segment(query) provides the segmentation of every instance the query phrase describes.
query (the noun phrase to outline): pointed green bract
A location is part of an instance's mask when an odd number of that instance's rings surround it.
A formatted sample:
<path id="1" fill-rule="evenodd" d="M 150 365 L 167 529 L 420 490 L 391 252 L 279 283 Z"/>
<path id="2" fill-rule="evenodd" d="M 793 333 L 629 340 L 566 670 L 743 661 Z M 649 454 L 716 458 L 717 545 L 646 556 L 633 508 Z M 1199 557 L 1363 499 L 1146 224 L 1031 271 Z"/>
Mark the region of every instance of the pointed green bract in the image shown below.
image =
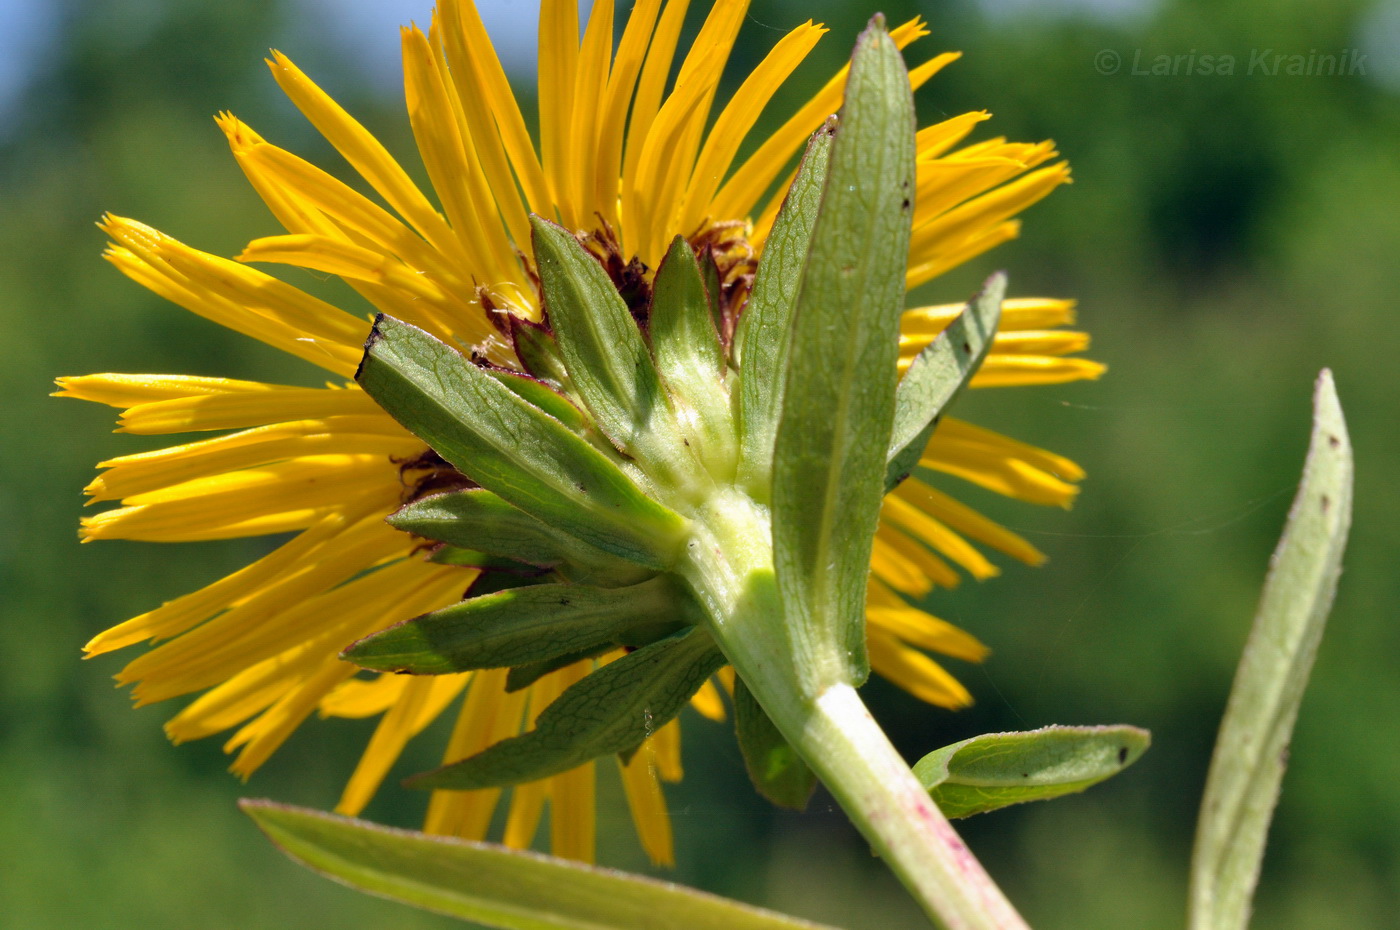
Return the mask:
<path id="1" fill-rule="evenodd" d="M 628 631 L 655 627 L 657 635 L 667 635 L 689 619 L 682 595 L 667 578 L 659 578 L 626 588 L 599 588 L 575 584 L 540 584 L 473 598 L 395 625 L 358 641 L 342 653 L 343 659 L 377 671 L 431 675 L 532 664 L 610 644 L 626 643 Z"/>
<path id="2" fill-rule="evenodd" d="M 614 463 L 556 419 L 532 405 L 441 342 L 417 327 L 380 315 L 370 336 L 357 380 L 383 409 L 476 483 L 543 522 L 613 554 L 654 568 L 671 564 L 687 524 L 683 518 L 652 500 Z"/>
<path id="3" fill-rule="evenodd" d="M 634 563 L 625 561 L 538 520 L 489 491 L 473 489 L 432 495 L 412 502 L 390 516 L 387 521 L 391 526 L 424 538 L 544 568 L 568 565 L 619 576 L 628 581 L 641 580 L 627 575 L 641 571 Z"/>
<path id="4" fill-rule="evenodd" d="M 742 679 L 735 681 L 733 697 L 736 735 L 747 770 L 757 791 L 778 806 L 800 811 L 805 808 L 816 786 L 816 776 L 777 729 Z"/>
<path id="5" fill-rule="evenodd" d="M 887 456 L 886 491 L 891 490 L 905 479 L 916 465 L 946 408 L 967 383 L 985 358 L 995 337 L 1006 287 L 1006 276 L 999 272 L 988 279 L 983 288 L 968 304 L 960 315 L 917 356 L 899 383 L 896 393 L 894 421 Z"/>
<path id="6" fill-rule="evenodd" d="M 1312 436 L 1301 482 L 1281 538 L 1272 559 L 1259 604 L 1218 735 L 1199 818 L 1192 862 L 1189 919 L 1190 930 L 1242 930 L 1247 926 L 1271 818 L 1277 802 L 1293 728 L 1335 593 L 1351 520 L 1354 466 L 1349 436 L 1330 371 L 1323 370 L 1315 387 Z"/>
<path id="7" fill-rule="evenodd" d="M 499 369 L 484 369 L 493 377 L 523 399 L 559 420 L 572 430 L 580 431 L 586 426 L 586 420 L 581 411 L 568 400 L 543 381 L 529 376 Z"/>
<path id="8" fill-rule="evenodd" d="M 564 691 L 537 719 L 533 730 L 498 743 L 475 756 L 408 779 L 408 787 L 458 790 L 511 785 L 555 775 L 603 755 L 630 751 L 677 715 L 706 679 L 725 663 L 706 631 L 693 627 L 638 649 L 598 669 Z"/>
<path id="9" fill-rule="evenodd" d="M 683 442 L 690 444 L 711 475 L 718 480 L 732 479 L 735 459 L 735 436 L 729 396 L 723 385 L 725 366 L 723 349 L 711 315 L 708 291 L 695 255 L 683 237 L 677 236 L 656 273 L 648 321 L 652 350 L 660 376 L 672 396 L 680 417 Z"/>
<path id="10" fill-rule="evenodd" d="M 1132 726 L 1052 727 L 1031 731 L 981 735 L 940 749 L 922 758 L 912 770 L 947 817 L 958 818 L 1036 800 L 1046 800 L 1079 792 L 1118 773 L 1135 762 L 1150 746 L 1150 733 Z"/>
<path id="11" fill-rule="evenodd" d="M 741 373 L 738 392 L 738 426 L 740 434 L 740 481 L 758 500 L 771 500 L 771 473 L 774 445 L 787 370 L 793 310 L 808 252 L 813 225 L 827 176 L 829 157 L 836 121 L 834 117 L 813 135 L 764 246 L 763 255 L 756 272 L 752 292 L 736 329 L 734 354 L 740 358 Z"/>
<path id="12" fill-rule="evenodd" d="M 722 283 L 719 269 L 711 248 L 706 248 L 697 256 L 706 293 L 712 323 L 723 344 L 732 337 L 732 333 L 726 331 L 732 324 L 732 320 L 727 319 L 722 297 Z"/>
<path id="13" fill-rule="evenodd" d="M 524 320 L 511 314 L 509 318 L 512 341 L 516 356 L 532 376 L 562 389 L 569 389 L 570 382 L 555 339 L 545 326 Z"/>
<path id="14" fill-rule="evenodd" d="M 649 350 L 631 314 L 605 270 L 565 229 L 537 216 L 531 216 L 533 240 L 545 306 L 572 383 L 600 430 L 624 453 L 637 459 L 646 470 L 659 470 L 663 476 L 673 478 L 689 470 L 675 419 Z"/>
<path id="15" fill-rule="evenodd" d="M 244 800 L 239 805 L 283 852 L 306 867 L 354 888 L 419 908 L 502 930 L 832 930 L 821 926 L 666 882 L 495 845 L 390 828 L 315 811 L 267 802 Z"/>
<path id="16" fill-rule="evenodd" d="M 809 686 L 819 689 L 833 682 L 860 682 L 868 675 L 863 610 L 873 541 L 883 492 L 897 375 L 899 319 L 902 312 L 914 190 L 914 113 L 908 75 L 899 52 L 879 22 L 870 25 L 857 43 L 823 193 L 793 315 L 789 360 L 775 445 L 772 485 L 775 568 L 796 645 L 796 663 L 812 670 Z"/>

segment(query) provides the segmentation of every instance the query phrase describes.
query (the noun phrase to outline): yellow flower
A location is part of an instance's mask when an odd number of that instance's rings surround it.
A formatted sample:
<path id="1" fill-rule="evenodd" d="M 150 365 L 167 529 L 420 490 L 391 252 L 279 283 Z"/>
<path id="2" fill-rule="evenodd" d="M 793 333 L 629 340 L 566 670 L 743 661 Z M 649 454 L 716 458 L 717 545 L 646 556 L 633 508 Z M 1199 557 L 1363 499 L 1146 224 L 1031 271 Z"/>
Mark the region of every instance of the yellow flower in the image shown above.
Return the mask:
<path id="1" fill-rule="evenodd" d="M 217 117 L 239 165 L 288 234 L 256 240 L 235 261 L 200 252 L 133 220 L 107 216 L 108 259 L 126 275 L 188 310 L 312 363 L 337 379 L 322 389 L 193 376 L 101 374 L 60 379 L 60 393 L 123 408 L 119 430 L 143 435 L 220 431 L 217 437 L 109 460 L 87 490 L 93 500 L 122 504 L 83 520 L 83 537 L 177 542 L 293 532 L 291 540 L 226 578 L 109 629 L 87 644 L 91 656 L 149 640 L 161 643 L 121 670 L 139 705 L 203 691 L 166 726 L 176 742 L 237 728 L 225 749 L 238 752 L 232 771 L 247 778 L 310 714 L 380 721 L 336 808 L 353 815 L 366 805 L 409 740 L 457 701 L 456 721 L 444 758 L 455 761 L 530 726 L 535 715 L 592 666 L 581 662 L 508 693 L 505 669 L 434 677 L 366 676 L 336 657 L 346 644 L 398 621 L 455 603 L 476 577 L 476 569 L 430 563 L 383 518 L 406 501 L 463 480 L 351 383 L 370 323 L 246 264 L 281 263 L 340 277 L 373 306 L 499 365 L 516 366 L 514 342 L 540 315 L 527 216 L 535 212 L 568 226 L 602 260 L 624 292 L 645 295 L 651 273 L 677 232 L 713 257 L 730 326 L 742 308 L 755 264 L 804 142 L 840 104 L 846 72 L 839 73 L 736 166 L 736 156 L 763 108 L 825 32 L 808 21 L 781 38 L 710 124 L 722 71 L 747 10 L 745 0 L 718 0 L 669 84 L 687 3 L 638 0 L 615 47 L 612 0 L 597 0 L 580 41 L 574 0 L 545 0 L 540 29 L 539 146 L 533 141 L 471 0 L 441 0 L 428 33 L 409 27 L 402 34 L 409 118 L 437 206 L 373 137 L 279 52 L 268 62 L 281 88 L 378 196 L 371 198 L 263 138 L 228 113 Z M 875 546 L 867 608 L 873 668 L 921 699 L 949 708 L 967 704 L 970 696 L 926 651 L 977 662 L 986 651 L 974 638 L 906 602 L 959 582 L 956 565 L 979 580 L 998 573 L 974 542 L 1034 565 L 1045 558 L 1032 545 L 917 477 L 887 497 Z M 962 142 L 987 115 L 978 111 L 928 126 L 918 133 L 918 187 L 908 279 L 911 288 L 1017 235 L 1016 214 L 1069 178 L 1051 143 Z M 1068 506 L 1083 472 L 1069 460 L 951 418 L 941 424 L 920 462 L 924 468 L 1034 503 Z M 1068 300 L 1008 300 L 995 346 L 972 386 L 1049 384 L 1099 376 L 1101 365 L 1068 356 L 1087 347 L 1087 335 L 1058 329 L 1074 317 Z M 594 855 L 594 763 L 510 791 L 504 842 L 529 846 L 548 801 L 554 852 L 587 861 Z M 659 782 L 681 777 L 679 731 L 674 721 L 656 733 L 620 772 L 644 848 L 655 862 L 671 861 L 671 836 Z M 425 829 L 481 839 L 502 799 L 499 790 L 433 793 Z M 961 310 L 952 304 L 910 309 L 904 318 L 904 365 Z M 721 689 L 711 682 L 692 701 L 700 714 L 723 719 Z M 945 52 L 910 69 L 916 89 L 958 55 Z M 901 49 L 927 33 L 916 19 L 892 32 Z"/>

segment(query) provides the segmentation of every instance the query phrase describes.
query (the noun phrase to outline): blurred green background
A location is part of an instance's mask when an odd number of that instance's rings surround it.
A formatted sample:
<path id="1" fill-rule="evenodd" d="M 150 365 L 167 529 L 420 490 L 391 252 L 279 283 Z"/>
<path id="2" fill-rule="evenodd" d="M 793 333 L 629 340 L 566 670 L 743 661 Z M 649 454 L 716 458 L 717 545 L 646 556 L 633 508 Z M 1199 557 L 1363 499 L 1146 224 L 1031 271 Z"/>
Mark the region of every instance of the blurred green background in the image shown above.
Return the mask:
<path id="1" fill-rule="evenodd" d="M 967 820 L 963 833 L 1036 927 L 1180 927 L 1192 829 L 1215 726 L 1306 445 L 1310 386 L 1319 367 L 1333 367 L 1357 448 L 1358 508 L 1339 598 L 1301 717 L 1257 902 L 1257 928 L 1393 927 L 1400 912 L 1400 709 L 1397 545 L 1399 440 L 1394 399 L 1400 336 L 1394 322 L 1400 229 L 1400 3 L 1191 0 L 986 0 L 885 4 L 893 21 L 922 12 L 934 29 L 921 48 L 967 53 L 918 95 L 924 120 L 987 107 L 996 117 L 982 135 L 1056 139 L 1075 167 L 1075 183 L 1028 212 L 1024 238 L 929 286 L 929 300 L 961 299 L 994 267 L 1009 268 L 1014 293 L 1074 296 L 1110 375 L 1097 384 L 979 393 L 962 401 L 968 418 L 1075 457 L 1090 474 L 1075 510 L 1046 512 L 956 489 L 1048 551 L 1051 564 L 934 595 L 930 609 L 972 630 L 996 650 L 986 666 L 955 668 L 979 702 L 957 716 L 926 708 L 878 681 L 866 690 L 907 756 L 981 732 L 1063 723 L 1131 722 L 1153 730 L 1154 749 L 1122 778 L 1078 797 Z M 77 545 L 80 492 L 98 459 L 154 446 L 150 440 L 110 434 L 112 410 L 46 397 L 53 376 L 98 371 L 186 372 L 313 384 L 317 373 L 159 301 L 100 261 L 102 210 L 138 217 L 206 250 L 229 255 L 275 226 L 243 181 L 209 116 L 228 107 L 274 140 L 327 165 L 338 164 L 280 95 L 259 61 L 270 44 L 286 50 L 409 162 L 412 156 L 395 70 L 396 22 L 425 21 L 429 2 L 118 0 L 1 4 L 0 34 L 0 317 L 4 332 L 0 424 L 0 924 L 18 928 L 451 927 L 451 922 L 353 894 L 286 863 L 233 806 L 245 794 L 329 807 L 369 731 L 362 721 L 312 722 L 245 787 L 227 774 L 217 739 L 171 749 L 159 730 L 172 705 L 133 712 L 109 683 L 123 655 L 81 664 L 78 649 L 94 632 L 245 564 L 266 543 Z M 686 729 L 687 781 L 669 790 L 680 852 L 674 879 L 857 930 L 924 926 L 916 911 L 823 794 L 805 815 L 774 812 L 748 789 L 730 733 L 694 718 Z M 838 64 L 870 9 L 755 1 L 731 70 L 736 79 L 786 30 L 812 14 L 834 30 L 772 111 L 785 112 Z M 1246 73 L 1252 53 L 1359 50 L 1363 73 L 1335 76 Z M 604 863 L 644 868 L 614 784 L 599 819 Z M 1166 75 L 1141 74 L 1159 55 L 1238 58 L 1234 75 L 1198 74 L 1199 57 Z M 390 789 L 368 815 L 412 826 L 423 799 Z M 526 4 L 497 4 L 515 45 L 529 52 L 534 16 Z M 402 771 L 432 761 L 442 738 L 427 734 Z"/>

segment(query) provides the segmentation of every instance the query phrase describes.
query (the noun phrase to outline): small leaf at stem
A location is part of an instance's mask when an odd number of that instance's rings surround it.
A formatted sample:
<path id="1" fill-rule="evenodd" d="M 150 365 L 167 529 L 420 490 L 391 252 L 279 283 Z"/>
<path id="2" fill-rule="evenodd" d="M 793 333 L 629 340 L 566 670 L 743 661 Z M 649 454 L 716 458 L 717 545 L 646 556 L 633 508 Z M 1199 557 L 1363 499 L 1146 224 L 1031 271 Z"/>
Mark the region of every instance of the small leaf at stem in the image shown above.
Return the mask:
<path id="1" fill-rule="evenodd" d="M 325 876 L 359 890 L 423 909 L 502 930 L 810 930 L 832 929 L 662 881 L 496 845 L 407 831 L 260 800 L 243 800 L 239 804 L 273 843 L 292 859 Z"/>
<path id="2" fill-rule="evenodd" d="M 696 626 L 633 651 L 591 673 L 573 685 L 540 714 L 533 730 L 500 742 L 474 756 L 410 778 L 404 784 L 414 788 L 459 790 L 511 785 L 555 775 L 601 756 L 631 750 L 674 717 L 705 681 L 726 661 L 706 632 Z"/>
<path id="3" fill-rule="evenodd" d="M 873 541 L 882 499 L 896 388 L 899 322 L 903 306 L 915 179 L 914 112 L 908 75 L 901 56 L 880 22 L 873 22 L 857 41 L 826 180 L 795 305 L 781 417 L 774 447 L 772 491 L 775 569 L 797 649 L 796 662 L 811 672 L 813 688 L 839 681 L 856 684 L 868 675 L 864 622 L 865 595 Z"/>
<path id="4" fill-rule="evenodd" d="M 805 809 L 816 786 L 816 776 L 778 730 L 741 679 L 736 679 L 734 690 L 735 730 L 746 768 L 756 789 L 763 796 L 778 806 L 800 811 Z"/>
<path id="5" fill-rule="evenodd" d="M 658 626 L 668 634 L 685 621 L 686 605 L 668 578 L 661 577 L 627 588 L 600 588 L 568 584 L 540 584 L 473 598 L 395 625 L 360 640 L 342 652 L 342 658 L 365 668 L 387 672 L 419 674 L 448 674 L 467 670 L 526 665 L 592 649 L 601 644 L 623 644 L 629 629 Z"/>
<path id="6" fill-rule="evenodd" d="M 885 486 L 887 492 L 903 481 L 917 464 L 944 411 L 980 366 L 991 346 L 997 330 L 1006 286 L 1006 276 L 1000 271 L 992 276 L 959 316 L 916 357 L 896 389 L 894 422 L 888 451 Z"/>
<path id="7" fill-rule="evenodd" d="M 686 526 L 686 520 L 650 498 L 612 461 L 553 417 L 533 406 L 439 340 L 412 326 L 380 314 L 368 341 L 357 381 L 382 408 L 472 480 L 532 516 L 615 555 L 658 569 L 672 563 Z"/>
<path id="8" fill-rule="evenodd" d="M 1278 798 L 1293 728 L 1336 590 L 1352 515 L 1353 479 L 1352 447 L 1330 370 L 1323 370 L 1315 387 L 1312 435 L 1301 482 L 1271 563 L 1217 739 L 1201 808 L 1192 862 L 1189 919 L 1190 930 L 1242 930 L 1247 926 L 1269 826 Z"/>
<path id="9" fill-rule="evenodd" d="M 834 116 L 813 135 L 768 236 L 750 297 L 737 324 L 733 351 L 740 361 L 739 400 L 739 423 L 741 451 L 740 480 L 760 501 L 771 499 L 771 469 L 777 426 L 782 409 L 782 395 L 787 373 L 793 311 L 826 178 L 836 121 Z"/>
<path id="10" fill-rule="evenodd" d="M 531 217 L 533 240 L 545 305 L 571 381 L 599 428 L 619 450 L 648 466 L 659 466 L 673 473 L 688 466 L 675 420 L 653 359 L 630 311 L 600 263 L 565 229 L 536 215 Z"/>
<path id="11" fill-rule="evenodd" d="M 959 818 L 1030 801 L 1051 799 L 1082 791 L 1122 771 L 1137 760 L 1150 745 L 1150 733 L 1132 726 L 1102 726 L 1080 727 L 1053 726 L 1031 731 L 981 735 L 940 749 L 922 758 L 912 770 L 947 817 Z"/>

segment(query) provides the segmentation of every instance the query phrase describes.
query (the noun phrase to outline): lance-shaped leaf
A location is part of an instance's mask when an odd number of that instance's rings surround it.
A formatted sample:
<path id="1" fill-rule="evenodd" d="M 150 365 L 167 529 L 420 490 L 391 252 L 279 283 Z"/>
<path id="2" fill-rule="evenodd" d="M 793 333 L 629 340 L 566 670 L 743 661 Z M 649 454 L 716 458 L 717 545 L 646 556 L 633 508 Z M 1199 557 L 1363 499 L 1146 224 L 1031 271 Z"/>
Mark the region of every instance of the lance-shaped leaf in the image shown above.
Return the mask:
<path id="1" fill-rule="evenodd" d="M 489 491 L 473 489 L 429 496 L 410 503 L 386 519 L 388 523 L 398 529 L 457 548 L 473 550 L 543 568 L 551 568 L 564 564 L 614 571 L 640 571 L 637 567 L 538 520 Z"/>
<path id="2" fill-rule="evenodd" d="M 916 357 L 899 383 L 896 393 L 894 421 L 887 457 L 886 491 L 891 490 L 906 478 L 918 462 L 943 412 L 981 365 L 993 342 L 998 326 L 1006 285 L 1006 276 L 999 272 L 992 276 L 959 316 Z"/>
<path id="3" fill-rule="evenodd" d="M 734 688 L 735 731 L 747 771 L 757 791 L 778 806 L 800 811 L 805 808 L 815 788 L 816 776 L 778 730 L 741 678 L 737 679 Z"/>
<path id="4" fill-rule="evenodd" d="M 1024 802 L 1051 799 L 1081 791 L 1116 774 L 1135 762 L 1150 745 L 1150 733 L 1132 726 L 1050 727 L 1037 730 L 983 735 L 944 747 L 924 757 L 912 769 L 946 817 L 960 818 Z"/>
<path id="5" fill-rule="evenodd" d="M 408 787 L 457 790 L 511 785 L 555 775 L 600 756 L 630 751 L 671 720 L 702 685 L 725 661 L 706 632 L 695 626 L 635 651 L 607 664 L 568 688 L 538 716 L 534 729 L 496 744 L 476 755 L 406 780 Z"/>
<path id="6" fill-rule="evenodd" d="M 740 434 L 740 479 L 759 500 L 770 500 L 772 459 L 787 370 L 793 311 L 810 244 L 811 233 L 827 176 L 831 144 L 837 122 L 834 117 L 813 135 L 767 238 L 750 297 L 737 325 L 733 351 L 740 361 L 738 423 Z"/>
<path id="7" fill-rule="evenodd" d="M 677 235 L 656 273 L 648 321 L 653 355 L 662 380 L 675 397 L 694 414 L 694 424 L 682 422 L 682 428 L 713 475 L 724 476 L 732 475 L 734 459 L 734 429 L 729 396 L 722 383 L 725 366 L 722 346 L 711 315 L 707 290 L 697 258 L 685 239 Z"/>
<path id="8" fill-rule="evenodd" d="M 1351 520 L 1353 475 L 1352 446 L 1330 371 L 1323 370 L 1315 386 L 1312 436 L 1301 482 L 1281 538 L 1273 557 L 1218 735 L 1199 818 L 1192 867 L 1188 926 L 1194 930 L 1242 930 L 1247 924 L 1271 818 L 1277 802 L 1293 727 L 1334 597 Z"/>
<path id="9" fill-rule="evenodd" d="M 342 658 L 366 668 L 380 671 L 431 675 L 532 664 L 607 644 L 624 642 L 629 629 L 661 626 L 674 633 L 674 625 L 686 622 L 687 607 L 682 595 L 664 575 L 638 585 L 622 588 L 603 588 L 566 584 L 540 584 L 472 598 L 389 627 L 356 642 L 342 653 Z"/>
<path id="10" fill-rule="evenodd" d="M 648 497 L 624 472 L 597 449 L 425 331 L 380 314 L 369 338 L 356 380 L 381 407 L 469 478 L 532 516 L 608 552 L 653 568 L 669 565 L 685 530 L 686 520 Z"/>
<path id="11" fill-rule="evenodd" d="M 872 545 L 882 498 L 896 387 L 899 320 L 902 311 L 914 189 L 914 115 L 908 75 L 898 51 L 878 19 L 862 34 L 856 46 L 824 190 L 795 307 L 781 418 L 775 442 L 772 489 L 775 568 L 801 666 L 812 668 L 816 680 L 858 682 L 868 674 L 863 612 Z"/>
<path id="12" fill-rule="evenodd" d="M 674 417 L 651 355 L 635 321 L 604 268 L 566 229 L 532 214 L 533 243 L 547 311 L 572 384 L 598 426 L 621 451 L 649 465 L 675 466 L 681 443 Z"/>
<path id="13" fill-rule="evenodd" d="M 832 930 L 818 925 L 662 881 L 496 845 L 395 829 L 315 811 L 258 800 L 244 800 L 239 804 L 271 841 L 292 859 L 325 876 L 359 890 L 419 908 L 502 930 Z"/>

